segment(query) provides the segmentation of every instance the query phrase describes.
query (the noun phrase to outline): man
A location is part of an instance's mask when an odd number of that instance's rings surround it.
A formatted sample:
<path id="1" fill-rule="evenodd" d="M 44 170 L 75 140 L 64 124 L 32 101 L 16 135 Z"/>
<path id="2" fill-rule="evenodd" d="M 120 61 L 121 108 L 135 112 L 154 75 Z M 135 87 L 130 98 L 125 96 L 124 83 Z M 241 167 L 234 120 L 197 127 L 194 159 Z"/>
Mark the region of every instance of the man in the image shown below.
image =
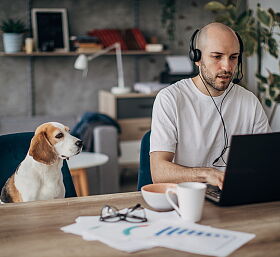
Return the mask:
<path id="1" fill-rule="evenodd" d="M 151 172 L 153 183 L 164 182 L 172 182 L 177 183 L 189 181 L 205 182 L 222 188 L 224 176 L 223 170 L 226 165 L 226 159 L 230 142 L 230 137 L 235 134 L 265 133 L 270 131 L 267 118 L 257 98 L 250 92 L 238 85 L 231 83 L 237 70 L 241 45 L 237 36 L 233 30 L 220 23 L 211 23 L 202 28 L 199 32 L 196 39 L 196 47 L 201 51 L 201 56 L 195 63 L 199 68 L 199 75 L 191 79 L 184 79 L 160 91 L 155 100 L 153 109 L 150 154 Z"/>

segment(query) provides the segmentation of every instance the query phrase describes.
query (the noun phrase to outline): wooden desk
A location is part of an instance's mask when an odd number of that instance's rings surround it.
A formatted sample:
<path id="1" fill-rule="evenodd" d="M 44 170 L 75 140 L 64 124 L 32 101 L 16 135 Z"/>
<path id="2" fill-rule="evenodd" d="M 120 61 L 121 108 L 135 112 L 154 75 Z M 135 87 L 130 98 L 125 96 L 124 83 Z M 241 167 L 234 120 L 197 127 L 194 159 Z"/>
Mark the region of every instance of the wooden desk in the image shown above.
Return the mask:
<path id="1" fill-rule="evenodd" d="M 1 257 L 9 256 L 13 257 L 20 256 L 37 257 L 44 256 L 48 257 L 81 256 L 95 256 L 99 257 L 110 256 L 118 257 L 119 256 L 151 256 L 155 257 L 159 256 L 163 257 L 192 256 L 200 256 L 193 254 L 159 247 L 130 254 L 111 248 L 98 241 L 86 241 L 78 236 L 61 232 L 60 227 L 73 223 L 76 217 L 84 215 L 98 215 L 101 207 L 105 204 L 110 204 L 120 208 L 130 206 L 138 202 L 145 205 L 139 192 L 105 195 L 83 197 L 62 199 L 24 203 L 0 205 L 0 242 L 1 248 L 0 253 Z M 206 202 L 202 219 L 199 224 L 210 225 L 215 227 L 251 233 L 255 233 L 256 237 L 233 253 L 231 256 L 240 256 L 245 257 L 249 256 L 260 257 L 280 256 L 280 202 L 276 202 L 230 207 L 218 207 L 207 201 Z"/>

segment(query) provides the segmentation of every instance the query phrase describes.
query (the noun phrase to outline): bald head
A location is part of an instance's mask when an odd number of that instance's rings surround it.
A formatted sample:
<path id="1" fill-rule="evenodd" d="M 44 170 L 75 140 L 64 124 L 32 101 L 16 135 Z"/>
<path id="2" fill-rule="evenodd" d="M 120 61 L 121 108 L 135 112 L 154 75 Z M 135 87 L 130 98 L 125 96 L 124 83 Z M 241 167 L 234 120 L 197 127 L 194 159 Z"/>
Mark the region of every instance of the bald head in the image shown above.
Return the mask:
<path id="1" fill-rule="evenodd" d="M 210 23 L 201 29 L 196 39 L 196 48 L 200 49 L 201 55 L 195 63 L 199 68 L 200 72 L 198 76 L 193 79 L 199 89 L 202 91 L 207 87 L 212 91 L 212 95 L 218 96 L 227 89 L 233 78 L 239 64 L 240 46 L 238 38 L 236 34 L 232 29 L 225 25 L 220 23 Z"/>
<path id="2" fill-rule="evenodd" d="M 196 41 L 196 47 L 202 51 L 202 52 L 206 49 L 210 47 L 212 48 L 213 47 L 217 46 L 217 43 L 224 42 L 222 43 L 229 44 L 233 44 L 238 47 L 238 52 L 239 50 L 239 42 L 237 37 L 234 31 L 229 27 L 221 23 L 210 23 L 202 28 L 199 32 Z"/>

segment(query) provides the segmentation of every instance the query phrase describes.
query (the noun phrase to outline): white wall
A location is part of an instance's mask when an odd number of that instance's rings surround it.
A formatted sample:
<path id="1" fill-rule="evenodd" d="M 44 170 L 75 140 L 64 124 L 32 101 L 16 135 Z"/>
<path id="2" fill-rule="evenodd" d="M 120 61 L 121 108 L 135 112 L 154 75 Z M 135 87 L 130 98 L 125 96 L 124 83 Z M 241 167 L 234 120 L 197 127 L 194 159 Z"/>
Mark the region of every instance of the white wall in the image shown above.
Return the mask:
<path id="1" fill-rule="evenodd" d="M 256 56 L 248 57 L 247 67 L 248 89 L 257 94 L 257 85 L 255 77 L 255 74 L 257 70 L 257 60 Z M 279 57 L 277 61 L 277 59 L 273 57 L 267 52 L 263 52 L 263 57 L 262 74 L 267 76 L 267 69 L 274 73 L 279 73 Z M 249 9 L 253 9 L 255 11 L 259 2 L 262 8 L 266 9 L 271 8 L 276 12 L 280 12 L 280 0 L 247 0 L 247 4 Z M 275 111 L 274 116 L 275 120 L 271 123 L 273 130 L 277 130 L 280 131 L 280 106 L 278 105 Z M 267 108 L 264 104 L 264 108 L 269 118 L 270 116 L 272 108 Z M 274 36 L 279 43 L 280 40 L 280 36 Z M 280 33 L 279 29 L 276 30 L 276 32 Z M 280 54 L 280 48 L 279 51 Z"/>

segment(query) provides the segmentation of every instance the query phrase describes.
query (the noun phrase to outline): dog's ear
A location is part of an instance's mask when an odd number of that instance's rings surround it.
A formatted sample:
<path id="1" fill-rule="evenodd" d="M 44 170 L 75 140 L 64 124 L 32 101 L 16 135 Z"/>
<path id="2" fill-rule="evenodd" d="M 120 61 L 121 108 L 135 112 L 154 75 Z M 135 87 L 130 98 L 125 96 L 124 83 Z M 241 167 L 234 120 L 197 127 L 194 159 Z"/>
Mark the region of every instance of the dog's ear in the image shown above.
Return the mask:
<path id="1" fill-rule="evenodd" d="M 45 131 L 41 131 L 41 132 L 37 134 L 32 138 L 29 151 L 29 155 L 33 157 L 36 161 L 49 165 L 53 164 L 57 159 L 57 154 L 54 149 L 54 148 L 51 144 L 47 138 Z"/>

